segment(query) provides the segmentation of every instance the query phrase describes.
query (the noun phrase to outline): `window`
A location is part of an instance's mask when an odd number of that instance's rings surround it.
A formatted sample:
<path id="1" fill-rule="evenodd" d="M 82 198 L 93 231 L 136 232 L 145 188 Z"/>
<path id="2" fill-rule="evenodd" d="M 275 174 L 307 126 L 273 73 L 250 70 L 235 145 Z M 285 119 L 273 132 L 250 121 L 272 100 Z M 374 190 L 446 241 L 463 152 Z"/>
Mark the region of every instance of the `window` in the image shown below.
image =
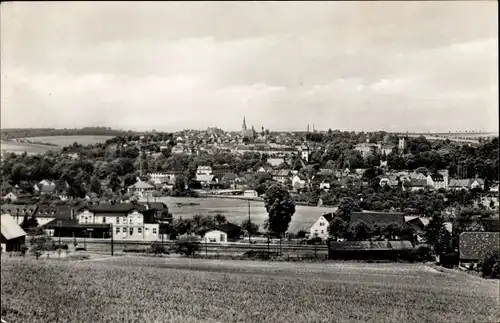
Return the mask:
<path id="1" fill-rule="evenodd" d="M 157 229 L 155 228 L 151 229 L 153 230 L 153 234 L 157 234 Z"/>
<path id="2" fill-rule="evenodd" d="M 126 233 L 126 228 L 122 228 L 122 232 L 125 233 Z M 119 229 L 118 227 L 117 229 Z"/>
<path id="3" fill-rule="evenodd" d="M 142 228 L 138 228 L 138 234 L 142 234 Z"/>
<path id="4" fill-rule="evenodd" d="M 324 226 L 326 224 L 324 222 L 320 222 L 320 226 Z"/>
<path id="5" fill-rule="evenodd" d="M 119 234 L 120 232 L 120 228 L 116 228 L 116 234 Z"/>
<path id="6" fill-rule="evenodd" d="M 104 220 L 101 222 L 106 223 L 106 217 L 103 216 L 102 220 Z"/>
<path id="7" fill-rule="evenodd" d="M 129 223 L 132 224 L 133 224 L 133 220 L 134 219 L 130 218 Z"/>
<path id="8" fill-rule="evenodd" d="M 211 240 L 208 242 L 212 242 L 211 243 L 213 242 L 214 243 L 217 241 L 215 240 L 217 239 L 213 238 L 208 239 Z"/>
<path id="9" fill-rule="evenodd" d="M 149 231 L 149 228 L 146 227 L 145 230 L 148 231 Z"/>
<path id="10" fill-rule="evenodd" d="M 321 234 L 324 234 L 324 230 L 321 230 Z"/>
<path id="11" fill-rule="evenodd" d="M 86 215 L 84 218 L 85 223 L 89 222 L 88 221 L 88 217 Z"/>
<path id="12" fill-rule="evenodd" d="M 116 217 L 116 223 L 119 224 L 120 222 L 120 217 Z"/>
<path id="13" fill-rule="evenodd" d="M 133 230 L 134 232 L 133 228 L 130 228 L 129 231 L 129 235 L 133 235 Z"/>
<path id="14" fill-rule="evenodd" d="M 220 234 L 220 241 L 223 242 L 225 241 L 224 236 L 224 234 Z"/>

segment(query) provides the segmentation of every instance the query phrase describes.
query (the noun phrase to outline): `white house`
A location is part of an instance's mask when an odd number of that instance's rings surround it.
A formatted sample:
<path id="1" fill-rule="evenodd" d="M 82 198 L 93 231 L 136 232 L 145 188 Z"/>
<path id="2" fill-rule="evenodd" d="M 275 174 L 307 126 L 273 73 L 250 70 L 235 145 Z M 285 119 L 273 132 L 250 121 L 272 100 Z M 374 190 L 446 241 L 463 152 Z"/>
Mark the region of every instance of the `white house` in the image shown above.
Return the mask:
<path id="1" fill-rule="evenodd" d="M 305 187 L 306 186 L 306 182 L 305 178 L 302 177 L 298 175 L 294 175 L 292 179 L 292 187 L 296 189 L 300 189 Z"/>
<path id="2" fill-rule="evenodd" d="M 213 174 L 212 168 L 209 166 L 199 166 L 197 169 L 196 174 L 200 174 L 209 175 Z"/>
<path id="3" fill-rule="evenodd" d="M 300 146 L 300 148 L 301 158 L 306 161 L 309 161 L 310 153 L 310 149 L 305 143 Z"/>
<path id="4" fill-rule="evenodd" d="M 328 180 L 324 180 L 319 184 L 319 188 L 325 190 L 329 190 L 331 187 L 330 182 L 326 181 Z"/>
<path id="5" fill-rule="evenodd" d="M 227 233 L 220 230 L 211 230 L 207 232 L 206 232 L 203 238 L 202 239 L 203 242 L 212 243 L 226 243 L 227 241 Z"/>
<path id="6" fill-rule="evenodd" d="M 310 227 L 310 237 L 319 237 L 323 239 L 327 239 L 329 236 L 328 230 L 329 224 L 333 219 L 333 215 L 331 214 L 325 214 L 321 216 L 320 216 L 316 222 Z"/>
<path id="7" fill-rule="evenodd" d="M 429 174 L 426 179 L 427 179 L 427 185 L 435 189 L 435 190 L 444 189 L 448 189 L 448 178 L 440 174 Z"/>
<path id="8" fill-rule="evenodd" d="M 154 186 L 151 185 L 145 182 L 138 182 L 128 187 L 128 193 L 136 195 L 140 197 L 151 197 L 155 189 Z"/>
<path id="9" fill-rule="evenodd" d="M 245 198 L 246 197 L 258 197 L 258 192 L 254 190 L 245 190 L 243 194 Z"/>
<path id="10" fill-rule="evenodd" d="M 471 183 L 470 185 L 471 189 L 480 188 L 478 189 L 484 190 L 484 180 L 479 178 L 475 178 Z"/>
<path id="11" fill-rule="evenodd" d="M 153 241 L 159 240 L 160 236 L 159 231 L 159 223 L 151 216 L 146 217 L 143 213 L 147 207 L 126 203 L 110 205 L 100 205 L 94 208 L 86 207 L 81 208 L 77 216 L 78 224 L 84 225 L 87 224 L 112 224 L 113 238 L 119 240 L 142 241 L 140 240 Z"/>

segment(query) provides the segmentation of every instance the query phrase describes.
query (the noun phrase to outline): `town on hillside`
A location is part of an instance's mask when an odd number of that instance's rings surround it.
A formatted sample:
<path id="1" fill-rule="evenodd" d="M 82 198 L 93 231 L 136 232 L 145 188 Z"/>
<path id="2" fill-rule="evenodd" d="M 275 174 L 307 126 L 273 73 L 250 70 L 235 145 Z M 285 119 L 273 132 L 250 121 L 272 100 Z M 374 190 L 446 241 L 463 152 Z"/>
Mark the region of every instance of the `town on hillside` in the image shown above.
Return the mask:
<path id="1" fill-rule="evenodd" d="M 230 244 L 267 244 L 321 246 L 338 249 L 328 253 L 330 257 L 353 257 L 343 252 L 351 248 L 363 250 L 371 257 L 388 252 L 397 253 L 407 249 L 418 250 L 428 248 L 428 253 L 447 260 L 451 254 L 454 261 L 474 268 L 497 243 L 499 201 L 498 196 L 498 138 L 482 138 L 475 143 L 439 138 L 430 141 L 424 136 L 410 136 L 406 133 L 319 131 L 308 125 L 303 132 L 274 132 L 261 126 L 259 132 L 243 118 L 240 132 L 228 132 L 214 127 L 203 131 L 187 130 L 174 133 L 150 132 L 113 137 L 105 142 L 85 146 L 78 143 L 39 155 L 7 153 L 2 156 L 1 212 L 28 233 L 45 234 L 56 239 L 76 242 L 83 238 L 89 244 L 96 239 L 118 243 L 170 243 L 189 238 L 208 244 L 217 244 L 222 248 Z M 189 214 L 176 215 L 172 210 L 173 204 L 207 198 L 214 203 L 234 202 L 244 206 L 248 203 L 248 218 L 235 221 L 231 213 L 212 213 L 196 209 Z M 284 198 L 291 206 L 286 217 L 273 224 L 272 202 Z M 2 233 L 2 249 L 8 252 L 21 250 L 25 245 L 23 238 L 10 240 Z M 269 219 L 262 223 L 253 218 L 249 202 L 261 204 L 269 214 Z M 307 219 L 290 231 L 289 226 L 294 216 Z M 375 241 L 391 241 L 392 247 L 376 245 Z M 362 247 L 363 241 L 371 241 L 372 245 Z M 315 209 L 322 209 L 320 213 L 307 213 Z"/>

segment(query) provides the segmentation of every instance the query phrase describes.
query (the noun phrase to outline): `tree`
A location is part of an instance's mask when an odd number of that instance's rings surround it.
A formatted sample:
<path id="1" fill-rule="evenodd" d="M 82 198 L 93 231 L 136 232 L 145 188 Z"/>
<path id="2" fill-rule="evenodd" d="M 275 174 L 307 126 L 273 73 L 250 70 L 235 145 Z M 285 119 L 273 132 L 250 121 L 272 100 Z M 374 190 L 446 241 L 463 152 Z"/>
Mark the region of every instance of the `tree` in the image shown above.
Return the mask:
<path id="1" fill-rule="evenodd" d="M 242 228 L 248 235 L 253 236 L 257 234 L 259 230 L 259 226 L 248 219 L 247 219 L 242 222 Z"/>
<path id="2" fill-rule="evenodd" d="M 352 234 L 353 240 L 358 241 L 364 241 L 369 239 L 371 235 L 371 231 L 367 224 L 363 222 L 358 222 L 352 229 Z"/>
<path id="3" fill-rule="evenodd" d="M 346 222 L 349 222 L 351 213 L 354 212 L 359 212 L 361 211 L 361 207 L 360 207 L 358 202 L 352 198 L 348 197 L 341 199 L 338 208 L 336 212 L 336 215 Z"/>
<path id="4" fill-rule="evenodd" d="M 441 255 L 449 251 L 451 247 L 451 235 L 448 230 L 444 226 L 444 220 L 439 212 L 435 212 L 429 222 L 425 230 L 425 238 L 428 244 L 433 247 L 434 251 L 437 255 Z"/>
<path id="5" fill-rule="evenodd" d="M 282 186 L 278 184 L 274 184 L 267 189 L 264 200 L 265 206 L 269 216 L 267 229 L 278 236 L 281 239 L 283 235 L 288 229 L 292 217 L 295 212 L 295 204 L 288 191 Z"/>
<path id="6" fill-rule="evenodd" d="M 219 225 L 227 223 L 227 220 L 225 216 L 221 214 L 217 213 L 215 216 L 214 220 L 217 225 Z"/>
<path id="7" fill-rule="evenodd" d="M 101 190 L 101 184 L 98 178 L 94 176 L 91 180 L 90 183 L 90 191 L 97 194 L 100 194 Z"/>
<path id="8" fill-rule="evenodd" d="M 341 217 L 337 216 L 333 218 L 333 219 L 330 223 L 328 228 L 330 235 L 337 239 L 344 236 L 345 232 L 347 228 L 347 222 L 344 221 Z"/>
<path id="9" fill-rule="evenodd" d="M 488 252 L 487 252 L 483 259 L 481 263 L 481 270 L 483 278 L 489 278 L 496 279 L 500 278 L 500 254 L 498 250 L 493 250 Z"/>

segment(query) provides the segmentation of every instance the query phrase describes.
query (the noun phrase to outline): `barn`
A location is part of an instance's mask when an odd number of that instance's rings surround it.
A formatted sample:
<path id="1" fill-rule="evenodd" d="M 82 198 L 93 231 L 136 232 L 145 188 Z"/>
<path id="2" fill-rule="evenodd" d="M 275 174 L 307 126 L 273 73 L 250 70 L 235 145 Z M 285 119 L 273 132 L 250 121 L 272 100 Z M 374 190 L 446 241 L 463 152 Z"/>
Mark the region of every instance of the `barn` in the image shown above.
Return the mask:
<path id="1" fill-rule="evenodd" d="M 0 240 L 2 251 L 10 252 L 13 251 L 21 251 L 21 246 L 25 244 L 26 233 L 16 222 L 13 217 L 9 214 L 2 214 L 1 217 L 1 231 Z"/>

